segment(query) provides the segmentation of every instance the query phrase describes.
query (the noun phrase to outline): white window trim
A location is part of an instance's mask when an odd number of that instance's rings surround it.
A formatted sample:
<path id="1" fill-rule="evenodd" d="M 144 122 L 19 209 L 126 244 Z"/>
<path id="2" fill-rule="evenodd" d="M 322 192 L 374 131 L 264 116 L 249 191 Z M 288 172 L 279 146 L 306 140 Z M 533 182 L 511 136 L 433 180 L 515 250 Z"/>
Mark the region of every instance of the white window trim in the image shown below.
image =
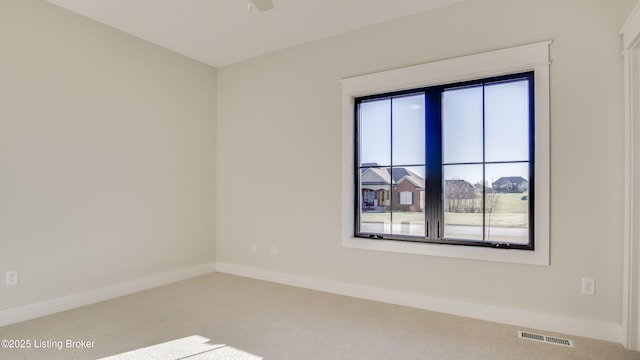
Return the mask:
<path id="1" fill-rule="evenodd" d="M 547 266 L 549 262 L 550 149 L 549 126 L 549 51 L 550 41 L 477 54 L 348 78 L 342 80 L 342 131 L 343 179 L 342 227 L 343 232 L 342 245 L 349 248 L 492 261 Z M 354 173 L 353 169 L 354 147 L 354 99 L 358 97 L 389 92 L 458 82 L 516 73 L 534 70 L 535 122 L 535 229 L 535 251 L 503 249 L 401 241 L 359 238 L 354 237 Z"/>
<path id="2" fill-rule="evenodd" d="M 639 180 L 640 158 L 635 155 L 640 143 L 640 101 L 637 96 L 640 92 L 640 3 L 634 9 L 624 25 L 622 30 L 624 50 L 625 92 L 625 173 L 624 235 L 623 312 L 624 345 L 629 349 L 640 351 L 640 227 L 638 220 L 640 216 L 640 184 Z"/>

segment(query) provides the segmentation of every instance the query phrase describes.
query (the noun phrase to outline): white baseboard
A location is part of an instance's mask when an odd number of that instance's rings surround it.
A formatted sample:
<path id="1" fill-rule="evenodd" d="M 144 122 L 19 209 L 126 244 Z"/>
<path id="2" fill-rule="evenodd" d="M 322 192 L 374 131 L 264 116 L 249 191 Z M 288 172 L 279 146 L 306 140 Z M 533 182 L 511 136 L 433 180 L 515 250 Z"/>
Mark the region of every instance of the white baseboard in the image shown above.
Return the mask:
<path id="1" fill-rule="evenodd" d="M 128 281 L 99 288 L 80 293 L 26 305 L 0 310 L 0 327 L 48 315 L 99 302 L 145 290 L 179 281 L 214 272 L 216 271 L 216 263 L 206 263 L 199 265 L 175 270 Z"/>
<path id="2" fill-rule="evenodd" d="M 435 297 L 402 292 L 314 278 L 225 263 L 217 262 L 217 271 L 224 273 L 304 288 L 326 292 L 405 306 L 505 324 L 582 337 L 620 343 L 624 343 L 624 332 L 621 324 L 605 322 L 554 314 L 550 314 L 471 303 Z"/>
<path id="3" fill-rule="evenodd" d="M 80 293 L 27 305 L 0 310 L 0 327 L 111 299 L 217 271 L 230 274 L 331 293 L 406 306 L 517 326 L 619 343 L 624 343 L 624 332 L 621 324 L 604 322 L 560 315 L 542 313 L 484 305 L 428 296 L 333 281 L 224 263 L 207 263 L 112 285 Z"/>

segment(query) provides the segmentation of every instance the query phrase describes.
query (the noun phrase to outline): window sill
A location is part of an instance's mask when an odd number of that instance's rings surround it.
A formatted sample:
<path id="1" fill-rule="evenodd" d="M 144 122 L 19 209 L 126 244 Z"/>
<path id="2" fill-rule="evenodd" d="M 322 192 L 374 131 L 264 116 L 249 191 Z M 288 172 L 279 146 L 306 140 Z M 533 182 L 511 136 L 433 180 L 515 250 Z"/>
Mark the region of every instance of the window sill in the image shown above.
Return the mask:
<path id="1" fill-rule="evenodd" d="M 535 251 L 527 250 L 502 249 L 468 246 L 458 246 L 443 244 L 426 243 L 402 241 L 348 237 L 343 240 L 342 245 L 347 248 L 363 250 L 371 250 L 405 254 L 424 255 L 443 257 L 467 259 L 521 264 L 547 266 L 549 265 L 548 249 L 541 249 L 538 247 Z"/>

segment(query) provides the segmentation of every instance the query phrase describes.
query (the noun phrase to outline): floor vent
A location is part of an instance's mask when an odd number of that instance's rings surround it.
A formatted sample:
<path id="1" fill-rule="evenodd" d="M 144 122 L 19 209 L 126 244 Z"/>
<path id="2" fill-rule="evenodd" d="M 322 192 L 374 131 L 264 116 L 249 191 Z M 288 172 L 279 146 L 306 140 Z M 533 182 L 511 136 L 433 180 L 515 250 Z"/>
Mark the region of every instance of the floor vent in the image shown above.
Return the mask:
<path id="1" fill-rule="evenodd" d="M 572 340 L 539 334 L 528 332 L 518 331 L 518 338 L 529 340 L 541 342 L 557 345 L 568 347 L 574 347 Z"/>

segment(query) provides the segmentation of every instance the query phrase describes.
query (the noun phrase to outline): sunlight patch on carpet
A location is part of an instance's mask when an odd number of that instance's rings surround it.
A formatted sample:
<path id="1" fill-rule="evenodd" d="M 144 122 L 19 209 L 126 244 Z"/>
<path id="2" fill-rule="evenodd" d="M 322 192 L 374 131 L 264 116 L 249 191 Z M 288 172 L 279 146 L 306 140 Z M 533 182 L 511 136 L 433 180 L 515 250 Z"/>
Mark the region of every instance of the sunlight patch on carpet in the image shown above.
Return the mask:
<path id="1" fill-rule="evenodd" d="M 262 360 L 263 358 L 247 352 L 222 344 L 210 344 L 210 339 L 197 335 L 187 337 L 115 355 L 103 358 L 98 360 L 180 360 L 184 359 L 193 360 Z"/>

